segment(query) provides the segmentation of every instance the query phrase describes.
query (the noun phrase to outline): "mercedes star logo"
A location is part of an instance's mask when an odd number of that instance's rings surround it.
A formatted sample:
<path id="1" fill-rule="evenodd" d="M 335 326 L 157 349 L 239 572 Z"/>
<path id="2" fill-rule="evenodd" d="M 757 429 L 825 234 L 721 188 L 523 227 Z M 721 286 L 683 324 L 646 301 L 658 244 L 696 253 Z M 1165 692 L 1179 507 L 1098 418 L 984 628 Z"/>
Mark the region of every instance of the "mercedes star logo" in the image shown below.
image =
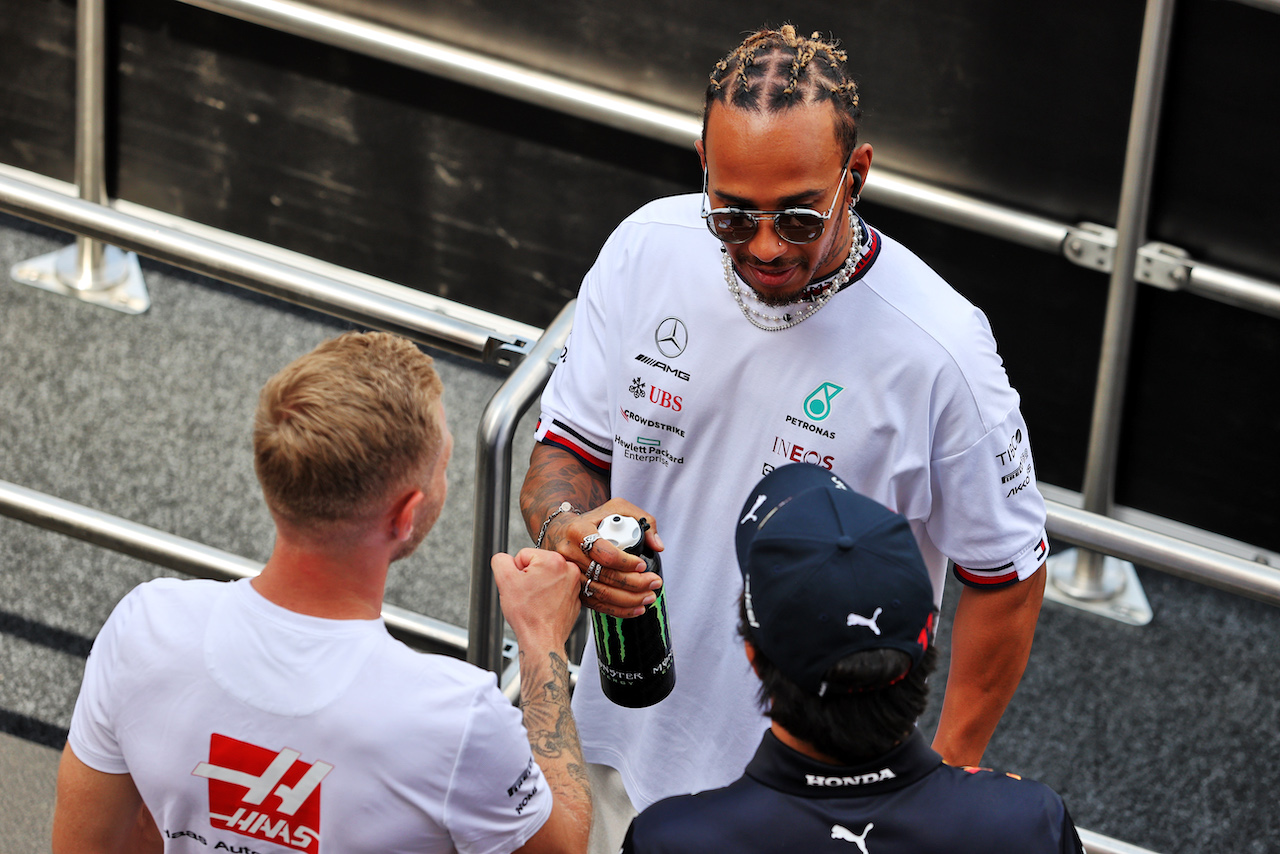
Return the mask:
<path id="1" fill-rule="evenodd" d="M 679 319 L 675 317 L 668 317 L 659 324 L 655 333 L 655 342 L 662 355 L 668 358 L 673 358 L 682 354 L 687 346 L 688 336 L 685 324 Z"/>

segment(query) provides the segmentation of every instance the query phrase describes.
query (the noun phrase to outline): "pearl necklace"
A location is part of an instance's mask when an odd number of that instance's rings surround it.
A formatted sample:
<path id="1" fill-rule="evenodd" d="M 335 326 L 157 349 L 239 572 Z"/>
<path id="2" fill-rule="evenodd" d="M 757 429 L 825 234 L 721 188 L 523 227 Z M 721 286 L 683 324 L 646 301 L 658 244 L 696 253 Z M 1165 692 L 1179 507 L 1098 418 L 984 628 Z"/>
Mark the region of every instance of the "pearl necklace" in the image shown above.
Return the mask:
<path id="1" fill-rule="evenodd" d="M 849 281 L 865 252 L 863 241 L 864 235 L 860 220 L 852 216 L 853 236 L 848 257 L 837 274 L 811 296 L 802 292 L 790 305 L 798 306 L 798 310 L 779 315 L 769 314 L 752 305 L 747 305 L 747 298 L 754 303 L 761 303 L 752 292 L 745 296 L 725 244 L 721 245 L 723 266 L 726 284 L 746 319 L 759 329 L 766 331 L 780 331 L 797 325 L 817 313 Z"/>

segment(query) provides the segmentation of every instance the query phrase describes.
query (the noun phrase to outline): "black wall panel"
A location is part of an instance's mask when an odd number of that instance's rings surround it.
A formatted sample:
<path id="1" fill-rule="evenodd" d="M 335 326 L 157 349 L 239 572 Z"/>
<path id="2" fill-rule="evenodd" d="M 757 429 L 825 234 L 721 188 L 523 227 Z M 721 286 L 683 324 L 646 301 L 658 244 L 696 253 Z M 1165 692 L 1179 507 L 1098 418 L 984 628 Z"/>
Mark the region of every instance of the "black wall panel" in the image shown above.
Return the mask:
<path id="1" fill-rule="evenodd" d="M 1140 293 L 1117 479 L 1117 501 L 1275 550 L 1280 550 L 1280 453 L 1280 321 L 1190 295 L 1145 289 Z"/>
<path id="2" fill-rule="evenodd" d="M 1280 206 L 1280 162 L 1278 98 L 1280 91 L 1280 14 L 1232 1 L 1197 0 L 1178 4 L 1163 117 L 1161 143 L 1157 153 L 1151 230 L 1154 237 L 1189 250 L 1193 257 L 1276 281 L 1280 279 Z"/>
<path id="3" fill-rule="evenodd" d="M 606 4 L 591 0 L 563 0 L 555 5 L 503 2 L 420 3 L 415 0 L 320 0 L 318 4 L 392 24 L 578 80 L 691 111 L 699 110 L 708 71 L 748 31 L 790 20 L 803 32 L 819 31 L 839 38 L 862 88 L 866 139 L 877 145 L 880 163 L 954 188 L 1067 220 L 1114 221 L 1142 16 L 1142 4 L 1084 0 L 1074 3 L 1015 4 L 998 0 L 892 2 L 888 0 L 820 0 L 785 9 L 770 0 L 694 3 L 660 0 L 644 4 Z"/>
<path id="4" fill-rule="evenodd" d="M 438 294 L 544 325 L 575 292 L 580 279 L 612 225 L 645 198 L 677 191 L 696 179 L 696 158 L 681 152 L 507 99 L 165 0 L 118 3 L 121 52 L 118 194 L 126 198 Z"/>
<path id="5" fill-rule="evenodd" d="M 569 299 L 615 222 L 649 198 L 697 188 L 700 176 L 693 151 L 654 142 L 166 0 L 111 0 L 110 6 L 112 192 L 124 198 L 541 325 Z M 794 8 L 797 28 L 832 33 L 843 42 L 863 89 L 863 138 L 876 147 L 875 164 L 1064 222 L 1114 224 L 1143 13 L 1140 2 L 1037 3 L 846 0 Z M 1116 491 L 1119 501 L 1280 551 L 1280 448 L 1274 377 L 1280 372 L 1280 322 L 1194 297 L 1142 289 Z M 1280 280 L 1279 217 L 1272 212 L 1280 183 L 1272 110 L 1280 69 L 1268 52 L 1280 39 L 1280 15 L 1222 0 L 1183 0 L 1178 4 L 1151 216 L 1151 235 L 1226 267 Z M 744 32 L 783 20 L 773 2 L 607 4 L 586 0 L 544 4 L 467 0 L 315 0 L 326 5 L 554 73 L 690 111 L 698 111 L 707 70 Z M 1108 280 L 1061 259 L 864 202 L 868 219 L 910 246 L 987 312 L 1032 428 L 1043 480 L 1080 488 Z M 73 175 L 74 0 L 0 0 L 0 161 L 67 180 Z"/>
<path id="6" fill-rule="evenodd" d="M 74 172 L 75 4 L 58 0 L 1 0 L 0 5 L 0 162 L 68 181 L 72 180 Z"/>

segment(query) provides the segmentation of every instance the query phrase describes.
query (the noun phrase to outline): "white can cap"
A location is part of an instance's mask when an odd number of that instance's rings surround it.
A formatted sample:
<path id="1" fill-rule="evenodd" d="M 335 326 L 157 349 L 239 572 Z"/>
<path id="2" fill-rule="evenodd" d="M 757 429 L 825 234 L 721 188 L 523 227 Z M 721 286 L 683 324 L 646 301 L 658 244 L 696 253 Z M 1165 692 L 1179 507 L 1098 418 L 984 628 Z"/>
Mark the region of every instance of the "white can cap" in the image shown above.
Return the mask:
<path id="1" fill-rule="evenodd" d="M 629 549 L 641 541 L 642 531 L 638 521 L 631 517 L 615 514 L 604 519 L 598 527 L 599 533 L 612 544 L 623 550 Z"/>

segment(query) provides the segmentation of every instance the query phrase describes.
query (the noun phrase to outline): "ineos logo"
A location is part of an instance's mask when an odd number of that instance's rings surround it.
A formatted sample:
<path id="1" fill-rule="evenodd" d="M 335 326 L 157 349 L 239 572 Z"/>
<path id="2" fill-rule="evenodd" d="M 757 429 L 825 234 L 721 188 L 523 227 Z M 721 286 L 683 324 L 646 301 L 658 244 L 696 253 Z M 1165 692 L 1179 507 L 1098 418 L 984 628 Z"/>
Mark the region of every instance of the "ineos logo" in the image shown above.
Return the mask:
<path id="1" fill-rule="evenodd" d="M 687 328 L 681 320 L 675 317 L 668 317 L 659 324 L 655 332 L 655 343 L 661 353 L 668 358 L 673 358 L 682 354 L 687 346 L 688 340 Z"/>

